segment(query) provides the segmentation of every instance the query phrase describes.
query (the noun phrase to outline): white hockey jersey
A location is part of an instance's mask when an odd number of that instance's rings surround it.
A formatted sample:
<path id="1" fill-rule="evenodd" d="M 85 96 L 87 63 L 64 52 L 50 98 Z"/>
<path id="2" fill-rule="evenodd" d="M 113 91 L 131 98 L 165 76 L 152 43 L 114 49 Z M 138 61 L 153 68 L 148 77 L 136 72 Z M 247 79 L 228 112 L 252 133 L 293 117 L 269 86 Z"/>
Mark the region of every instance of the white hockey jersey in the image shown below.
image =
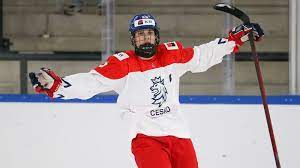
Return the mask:
<path id="1" fill-rule="evenodd" d="M 118 53 L 110 56 L 106 62 L 87 73 L 81 73 L 64 77 L 64 85 L 55 92 L 55 97 L 59 97 L 65 99 L 71 99 L 76 98 L 83 99 L 87 99 L 99 93 L 114 90 L 119 94 L 117 102 L 123 111 L 125 110 L 134 115 L 134 121 L 130 136 L 132 139 L 138 132 L 150 136 L 161 136 L 172 135 L 181 138 L 190 138 L 190 134 L 180 110 L 179 99 L 179 80 L 182 75 L 188 71 L 195 72 L 204 72 L 212 66 L 221 62 L 224 56 L 231 53 L 235 46 L 235 42 L 222 38 L 218 38 L 205 44 L 191 48 L 184 48 L 180 42 L 170 42 L 158 45 L 157 52 L 150 60 L 141 59 L 132 50 Z"/>

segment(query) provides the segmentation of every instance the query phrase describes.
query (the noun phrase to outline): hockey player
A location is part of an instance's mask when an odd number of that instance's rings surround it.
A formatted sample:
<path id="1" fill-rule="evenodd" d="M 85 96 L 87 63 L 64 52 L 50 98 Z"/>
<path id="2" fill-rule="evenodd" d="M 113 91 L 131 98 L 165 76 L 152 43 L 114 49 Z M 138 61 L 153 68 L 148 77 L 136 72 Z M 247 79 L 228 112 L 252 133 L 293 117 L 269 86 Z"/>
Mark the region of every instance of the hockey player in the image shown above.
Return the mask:
<path id="1" fill-rule="evenodd" d="M 194 73 L 199 72 L 203 72 L 222 61 L 223 56 L 237 51 L 240 46 L 247 41 L 249 32 L 253 29 L 255 41 L 259 41 L 263 35 L 263 31 L 258 24 L 240 25 L 230 31 L 228 38 L 218 38 L 208 43 L 188 48 L 184 48 L 180 42 L 169 42 L 160 44 L 159 28 L 155 19 L 151 14 L 138 14 L 130 20 L 129 30 L 131 37 L 131 42 L 135 49 L 113 54 L 105 63 L 86 73 L 79 73 L 61 78 L 51 70 L 46 68 L 42 68 L 39 73 L 30 73 L 29 75 L 35 91 L 39 93 L 44 93 L 53 98 L 71 99 L 76 98 L 83 99 L 87 99 L 99 93 L 113 90 L 119 94 L 117 102 L 119 106 L 134 115 L 134 125 L 131 131 L 132 143 L 132 153 L 134 154 L 136 163 L 139 168 L 197 168 L 198 164 L 194 148 L 190 138 L 190 134 L 180 110 L 179 97 L 179 80 L 182 75 L 189 71 Z"/>

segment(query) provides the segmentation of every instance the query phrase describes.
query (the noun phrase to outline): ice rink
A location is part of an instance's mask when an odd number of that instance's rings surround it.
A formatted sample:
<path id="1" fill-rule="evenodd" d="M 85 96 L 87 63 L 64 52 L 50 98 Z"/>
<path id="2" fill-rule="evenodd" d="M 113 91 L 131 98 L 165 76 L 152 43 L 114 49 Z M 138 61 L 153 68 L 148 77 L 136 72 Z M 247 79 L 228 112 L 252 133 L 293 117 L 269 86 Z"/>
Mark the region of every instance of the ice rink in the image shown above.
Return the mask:
<path id="1" fill-rule="evenodd" d="M 84 167 L 95 168 L 131 168 L 135 166 L 130 150 L 130 143 L 127 138 L 130 121 L 129 117 L 122 115 L 115 103 L 60 103 L 38 102 L 7 102 L 1 101 L 0 106 L 0 168 L 80 168 Z M 276 166 L 273 155 L 263 108 L 261 104 L 232 104 L 220 101 L 216 104 L 183 104 L 182 109 L 189 123 L 199 162 L 201 168 L 271 168 Z M 288 104 L 275 104 L 269 105 L 282 168 L 296 168 L 300 167 L 298 152 L 300 148 L 299 122 L 300 114 L 300 104 Z"/>

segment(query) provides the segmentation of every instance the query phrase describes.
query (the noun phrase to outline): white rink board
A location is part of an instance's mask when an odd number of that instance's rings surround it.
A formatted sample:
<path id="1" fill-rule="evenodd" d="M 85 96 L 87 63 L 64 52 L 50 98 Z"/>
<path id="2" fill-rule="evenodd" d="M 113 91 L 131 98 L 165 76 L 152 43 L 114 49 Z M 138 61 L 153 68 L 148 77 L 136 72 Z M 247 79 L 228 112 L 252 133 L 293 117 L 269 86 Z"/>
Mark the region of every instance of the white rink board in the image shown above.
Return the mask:
<path id="1" fill-rule="evenodd" d="M 121 119 L 121 114 L 115 104 L 75 103 L 0 103 L 0 168 L 116 168 L 131 168 L 135 166 L 130 150 L 130 144 L 127 137 L 129 121 Z M 262 105 L 217 105 L 213 104 L 205 105 L 191 105 L 183 104 L 182 108 L 191 127 L 193 139 L 201 168 L 276 168 Z M 270 105 L 270 109 L 282 167 L 289 168 L 299 168 L 300 134 L 300 105 Z"/>

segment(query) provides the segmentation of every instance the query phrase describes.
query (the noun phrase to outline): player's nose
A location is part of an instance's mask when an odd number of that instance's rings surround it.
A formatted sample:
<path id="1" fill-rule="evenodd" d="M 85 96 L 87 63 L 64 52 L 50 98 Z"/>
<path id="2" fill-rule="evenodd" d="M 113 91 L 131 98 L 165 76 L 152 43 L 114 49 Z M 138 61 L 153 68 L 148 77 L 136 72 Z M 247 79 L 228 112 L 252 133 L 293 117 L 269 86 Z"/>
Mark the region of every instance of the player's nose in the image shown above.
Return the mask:
<path id="1" fill-rule="evenodd" d="M 149 35 L 145 35 L 144 37 L 144 41 L 147 42 L 151 42 L 151 36 Z"/>

